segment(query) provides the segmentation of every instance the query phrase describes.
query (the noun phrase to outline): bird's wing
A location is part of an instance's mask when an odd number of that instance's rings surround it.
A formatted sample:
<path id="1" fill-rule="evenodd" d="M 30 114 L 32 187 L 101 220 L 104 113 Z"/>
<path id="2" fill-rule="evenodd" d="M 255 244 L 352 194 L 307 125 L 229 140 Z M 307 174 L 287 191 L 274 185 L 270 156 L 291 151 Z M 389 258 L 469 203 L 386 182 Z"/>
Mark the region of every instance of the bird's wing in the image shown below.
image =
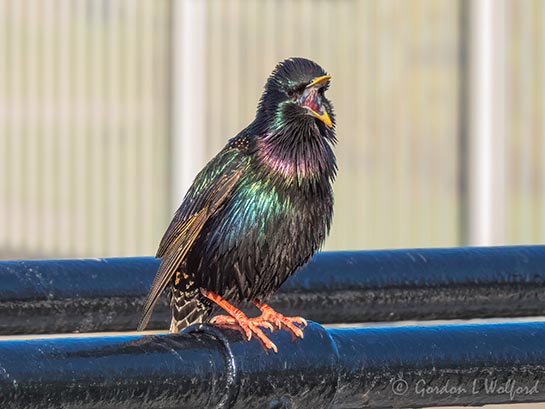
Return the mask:
<path id="1" fill-rule="evenodd" d="M 196 178 L 192 186 L 186 195 L 182 204 L 176 213 L 163 238 L 156 257 L 163 257 L 144 305 L 143 311 L 138 325 L 137 330 L 143 330 L 149 321 L 155 303 L 187 255 L 205 223 L 224 203 L 231 193 L 248 162 L 246 157 L 242 156 L 238 151 L 224 150 L 206 166 Z"/>
<path id="2" fill-rule="evenodd" d="M 163 236 L 156 255 L 157 259 L 164 256 L 176 247 L 176 243 L 183 235 L 186 222 L 196 213 L 211 203 L 214 195 L 216 196 L 216 200 L 221 198 L 223 192 L 229 193 L 231 188 L 230 181 L 233 178 L 238 179 L 238 170 L 243 170 L 247 164 L 249 158 L 245 155 L 243 155 L 236 149 L 230 149 L 226 148 L 210 161 L 196 177 L 192 185 L 186 194 L 181 205 L 176 212 L 167 230 Z"/>

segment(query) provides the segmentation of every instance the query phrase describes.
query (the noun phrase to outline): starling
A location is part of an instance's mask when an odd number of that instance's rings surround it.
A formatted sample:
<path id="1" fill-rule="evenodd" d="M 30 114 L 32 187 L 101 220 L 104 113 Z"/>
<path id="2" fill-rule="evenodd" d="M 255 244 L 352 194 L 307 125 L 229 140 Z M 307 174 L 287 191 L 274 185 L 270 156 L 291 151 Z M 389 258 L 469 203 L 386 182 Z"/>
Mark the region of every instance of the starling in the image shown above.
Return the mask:
<path id="1" fill-rule="evenodd" d="M 145 329 L 157 299 L 169 283 L 172 314 L 170 332 L 177 332 L 188 325 L 205 322 L 240 330 L 248 340 L 254 335 L 267 349 L 278 350 L 262 329 L 284 329 L 301 338 L 306 321 L 300 317 L 285 317 L 263 302 L 319 249 L 330 229 L 333 209 L 332 183 L 338 170 L 332 147 L 335 143 L 335 123 L 332 105 L 324 95 L 331 78 L 316 62 L 302 58 L 289 58 L 279 63 L 266 82 L 253 122 L 232 139 L 204 168 L 196 177 L 162 239 L 156 257 L 162 259 L 146 301 L 137 330 Z M 250 318 L 232 304 L 251 302 L 261 311 L 261 316 Z M 229 315 L 214 315 L 222 309 Z"/>

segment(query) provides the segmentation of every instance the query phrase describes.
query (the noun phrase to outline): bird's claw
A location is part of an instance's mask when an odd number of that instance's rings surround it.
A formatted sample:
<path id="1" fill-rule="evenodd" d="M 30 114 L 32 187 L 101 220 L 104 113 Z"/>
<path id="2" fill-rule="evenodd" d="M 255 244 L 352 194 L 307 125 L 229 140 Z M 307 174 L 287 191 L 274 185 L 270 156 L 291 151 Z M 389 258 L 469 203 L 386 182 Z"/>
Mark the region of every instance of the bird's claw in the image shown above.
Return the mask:
<path id="1" fill-rule="evenodd" d="M 274 330 L 274 326 L 270 322 L 262 320 L 261 317 L 251 318 L 245 317 L 234 317 L 226 315 L 219 315 L 212 318 L 211 323 L 220 327 L 230 329 L 239 330 L 245 338 L 249 341 L 253 336 L 260 341 L 263 346 L 267 349 L 272 349 L 275 353 L 279 352 L 276 346 L 264 333 L 261 328 L 268 328 L 271 332 Z"/>
<path id="2" fill-rule="evenodd" d="M 261 312 L 260 318 L 261 320 L 273 323 L 278 330 L 284 328 L 290 332 L 294 337 L 304 338 L 303 330 L 308 324 L 304 318 L 300 317 L 287 317 L 279 313 L 269 306 L 265 304 L 258 300 L 253 300 L 254 304 Z"/>
<path id="3" fill-rule="evenodd" d="M 284 328 L 289 331 L 293 335 L 302 339 L 304 338 L 303 330 L 308 324 L 304 318 L 300 317 L 287 317 L 277 312 L 272 310 L 273 311 L 266 311 L 262 314 L 261 318 L 267 321 L 274 323 L 277 329 L 281 329 Z"/>

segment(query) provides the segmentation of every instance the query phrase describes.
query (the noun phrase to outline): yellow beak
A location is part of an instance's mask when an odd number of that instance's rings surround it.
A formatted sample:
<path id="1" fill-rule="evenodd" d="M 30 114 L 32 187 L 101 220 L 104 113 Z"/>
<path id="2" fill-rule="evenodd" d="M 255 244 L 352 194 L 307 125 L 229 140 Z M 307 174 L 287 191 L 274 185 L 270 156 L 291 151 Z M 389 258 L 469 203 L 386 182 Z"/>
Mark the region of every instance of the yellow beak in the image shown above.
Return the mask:
<path id="1" fill-rule="evenodd" d="M 312 80 L 307 86 L 307 88 L 321 83 L 327 81 L 331 79 L 331 76 L 327 75 L 322 76 L 318 77 L 317 77 Z"/>
<path id="2" fill-rule="evenodd" d="M 324 107 L 323 112 L 323 114 L 321 114 L 307 107 L 307 108 L 313 116 L 317 118 L 322 121 L 325 125 L 331 128 L 333 125 L 328 113 L 325 109 Z M 322 83 L 330 80 L 332 76 L 326 75 L 318 77 L 317 77 L 312 80 L 307 86 L 307 89 L 315 86 Z"/>
<path id="3" fill-rule="evenodd" d="M 331 128 L 333 125 L 331 120 L 325 108 L 323 114 L 320 114 L 309 108 L 307 108 L 313 116 L 317 118 L 322 121 L 325 125 Z"/>

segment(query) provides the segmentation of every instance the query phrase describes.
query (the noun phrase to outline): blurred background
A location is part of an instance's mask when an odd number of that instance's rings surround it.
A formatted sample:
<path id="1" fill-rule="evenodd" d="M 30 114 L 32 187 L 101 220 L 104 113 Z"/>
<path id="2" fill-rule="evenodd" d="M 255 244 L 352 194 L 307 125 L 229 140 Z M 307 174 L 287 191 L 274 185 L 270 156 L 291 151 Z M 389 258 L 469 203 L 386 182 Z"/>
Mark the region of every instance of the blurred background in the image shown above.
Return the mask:
<path id="1" fill-rule="evenodd" d="M 319 62 L 333 77 L 329 95 L 337 111 L 339 177 L 335 186 L 336 204 L 333 228 L 325 249 L 348 249 L 537 243 L 545 242 L 545 44 L 545 1 L 539 0 L 194 0 L 0 0 L 0 258 L 98 257 L 154 254 L 160 238 L 195 174 L 227 141 L 252 120 L 265 80 L 278 61 L 291 56 L 303 56 Z"/>

